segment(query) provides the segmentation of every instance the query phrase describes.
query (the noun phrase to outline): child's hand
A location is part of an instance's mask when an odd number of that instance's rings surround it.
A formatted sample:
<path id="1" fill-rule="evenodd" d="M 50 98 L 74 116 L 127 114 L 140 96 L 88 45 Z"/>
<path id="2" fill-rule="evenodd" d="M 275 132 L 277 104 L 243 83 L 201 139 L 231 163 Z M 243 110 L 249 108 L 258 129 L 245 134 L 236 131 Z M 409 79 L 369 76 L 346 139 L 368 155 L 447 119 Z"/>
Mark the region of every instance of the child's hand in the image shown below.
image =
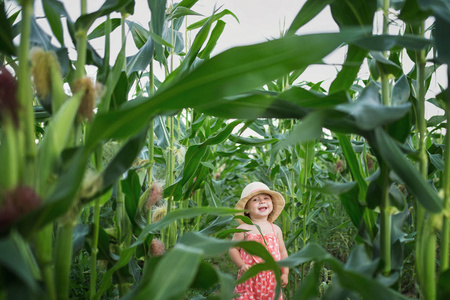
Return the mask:
<path id="1" fill-rule="evenodd" d="M 287 286 L 288 282 L 288 274 L 282 274 L 281 276 L 281 280 L 282 286 L 283 288 Z"/>
<path id="2" fill-rule="evenodd" d="M 242 272 L 245 272 L 249 270 L 251 266 L 247 264 L 245 264 L 241 266 L 240 269 Z"/>

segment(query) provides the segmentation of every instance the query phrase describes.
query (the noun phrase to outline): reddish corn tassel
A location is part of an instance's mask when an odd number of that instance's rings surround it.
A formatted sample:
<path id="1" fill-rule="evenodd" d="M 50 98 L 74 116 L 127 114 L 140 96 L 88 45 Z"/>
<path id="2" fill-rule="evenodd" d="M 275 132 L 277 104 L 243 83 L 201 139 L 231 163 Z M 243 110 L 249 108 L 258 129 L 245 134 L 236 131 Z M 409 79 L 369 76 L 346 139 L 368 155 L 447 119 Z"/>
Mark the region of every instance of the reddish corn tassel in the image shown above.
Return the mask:
<path id="1" fill-rule="evenodd" d="M 149 195 L 149 196 L 146 202 L 145 207 L 148 210 L 158 202 L 162 199 L 163 192 L 163 188 L 161 184 L 156 182 L 152 185 Z"/>
<path id="2" fill-rule="evenodd" d="M 0 69 L 0 123 L 4 119 L 11 118 L 15 126 L 18 127 L 18 114 L 19 104 L 16 96 L 17 90 L 17 82 L 13 75 L 3 66 Z"/>
<path id="3" fill-rule="evenodd" d="M 0 209 L 0 231 L 8 227 L 20 218 L 25 215 L 39 207 L 41 203 L 41 199 L 39 195 L 35 192 L 33 188 L 26 186 L 20 185 L 14 189 L 4 193 L 2 199 L 3 204 Z"/>
<path id="4" fill-rule="evenodd" d="M 157 239 L 152 239 L 152 241 L 150 247 L 150 252 L 152 256 L 159 256 L 163 255 L 165 251 L 165 247 L 163 242 L 161 240 Z"/>

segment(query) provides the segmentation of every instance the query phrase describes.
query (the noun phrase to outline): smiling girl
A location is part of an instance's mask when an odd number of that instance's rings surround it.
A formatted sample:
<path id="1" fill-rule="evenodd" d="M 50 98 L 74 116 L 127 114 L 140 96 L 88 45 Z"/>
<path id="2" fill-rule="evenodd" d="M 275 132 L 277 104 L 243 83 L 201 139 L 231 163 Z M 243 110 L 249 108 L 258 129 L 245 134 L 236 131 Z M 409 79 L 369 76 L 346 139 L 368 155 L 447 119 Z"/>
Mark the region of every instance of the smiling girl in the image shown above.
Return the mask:
<path id="1" fill-rule="evenodd" d="M 240 199 L 236 205 L 236 209 L 242 210 L 246 210 L 245 215 L 251 219 L 254 225 L 245 224 L 238 220 L 241 224 L 238 229 L 248 230 L 234 234 L 233 240 L 247 240 L 256 241 L 264 245 L 276 261 L 288 257 L 284 243 L 281 230 L 278 226 L 273 223 L 283 209 L 285 204 L 285 200 L 281 194 L 271 190 L 264 184 L 260 182 L 253 182 L 246 186 L 243 191 Z M 274 271 L 262 271 L 255 276 L 236 286 L 235 293 L 241 295 L 235 299 L 243 300 L 251 299 L 268 300 L 274 300 L 276 283 Z M 238 278 L 253 265 L 264 261 L 261 258 L 247 253 L 244 249 L 237 247 L 229 250 L 230 256 L 233 262 L 239 269 Z M 282 273 L 281 278 L 282 287 L 287 286 L 289 268 L 281 268 Z M 255 225 L 258 225 L 262 233 L 260 233 Z M 283 299 L 281 295 L 279 299 Z"/>

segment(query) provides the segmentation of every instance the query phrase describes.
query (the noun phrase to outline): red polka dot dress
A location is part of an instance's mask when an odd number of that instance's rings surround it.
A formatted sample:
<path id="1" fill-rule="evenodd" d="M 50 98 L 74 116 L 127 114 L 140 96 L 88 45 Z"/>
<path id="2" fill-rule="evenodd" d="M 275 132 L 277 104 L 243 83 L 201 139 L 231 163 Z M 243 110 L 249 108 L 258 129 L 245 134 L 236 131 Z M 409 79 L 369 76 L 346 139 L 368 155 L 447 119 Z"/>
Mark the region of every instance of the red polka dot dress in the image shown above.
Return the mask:
<path id="1" fill-rule="evenodd" d="M 234 291 L 235 293 L 240 295 L 240 297 L 234 299 L 243 300 L 274 300 L 275 295 L 276 281 L 274 271 L 262 271 L 255 276 L 242 283 L 237 285 Z M 261 234 L 248 233 L 248 237 L 247 240 L 256 241 L 264 245 L 276 261 L 280 260 L 281 258 L 278 241 L 273 224 L 272 225 L 273 232 L 264 235 L 267 244 L 266 246 L 261 235 Z M 248 254 L 245 250 L 241 248 L 240 253 L 241 257 L 245 264 L 252 265 L 263 262 L 263 260 L 259 257 Z M 239 270 L 238 279 L 242 274 L 241 270 Z M 279 300 L 283 299 L 282 295 L 280 295 Z"/>

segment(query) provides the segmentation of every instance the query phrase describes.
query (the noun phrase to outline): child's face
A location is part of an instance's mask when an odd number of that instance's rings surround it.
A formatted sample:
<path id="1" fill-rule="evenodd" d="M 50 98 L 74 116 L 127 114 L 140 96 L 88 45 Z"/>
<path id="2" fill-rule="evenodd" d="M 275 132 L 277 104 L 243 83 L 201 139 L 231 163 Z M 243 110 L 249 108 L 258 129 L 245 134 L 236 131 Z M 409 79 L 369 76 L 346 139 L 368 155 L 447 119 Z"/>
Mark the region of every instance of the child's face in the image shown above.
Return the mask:
<path id="1" fill-rule="evenodd" d="M 246 208 L 247 209 L 251 219 L 258 219 L 265 218 L 267 219 L 269 215 L 273 210 L 273 205 L 271 196 L 267 194 L 259 194 L 249 199 L 248 203 L 247 201 Z"/>

